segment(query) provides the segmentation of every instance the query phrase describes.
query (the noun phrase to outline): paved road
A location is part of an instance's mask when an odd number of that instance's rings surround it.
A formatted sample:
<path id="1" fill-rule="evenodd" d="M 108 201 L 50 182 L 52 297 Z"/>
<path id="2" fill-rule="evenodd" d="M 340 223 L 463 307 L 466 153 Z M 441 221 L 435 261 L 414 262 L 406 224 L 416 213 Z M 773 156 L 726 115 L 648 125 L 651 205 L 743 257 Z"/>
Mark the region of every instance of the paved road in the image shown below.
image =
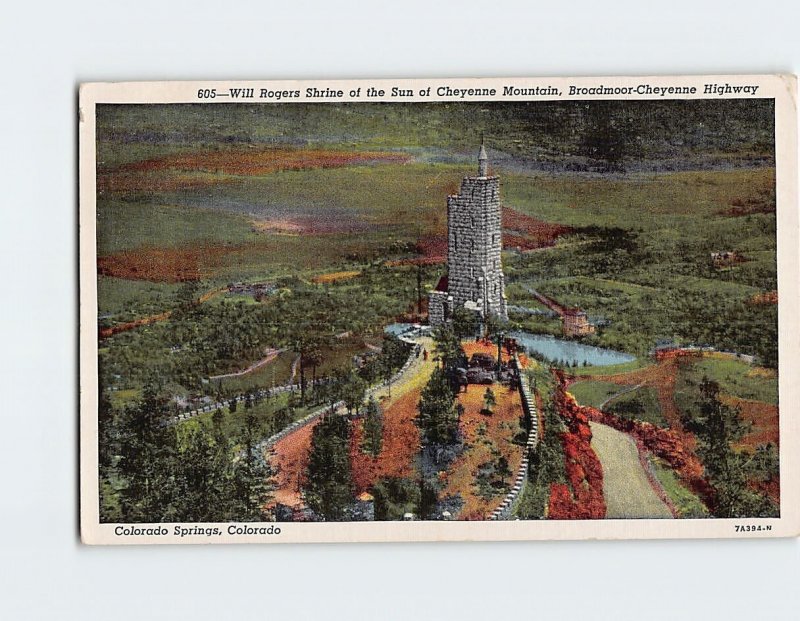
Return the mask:
<path id="1" fill-rule="evenodd" d="M 637 448 L 633 440 L 626 434 L 600 423 L 590 422 L 593 436 L 591 444 L 602 465 L 604 477 L 604 495 L 607 506 L 607 518 L 673 518 L 672 514 L 653 489 L 639 460 Z"/>

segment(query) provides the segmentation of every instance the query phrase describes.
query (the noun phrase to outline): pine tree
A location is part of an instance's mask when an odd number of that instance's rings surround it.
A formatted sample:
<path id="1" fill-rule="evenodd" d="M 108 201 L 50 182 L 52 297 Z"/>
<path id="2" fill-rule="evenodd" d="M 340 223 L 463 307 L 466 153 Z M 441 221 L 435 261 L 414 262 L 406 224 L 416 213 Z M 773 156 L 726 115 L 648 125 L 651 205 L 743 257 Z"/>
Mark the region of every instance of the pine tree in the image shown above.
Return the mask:
<path id="1" fill-rule="evenodd" d="M 245 429 L 240 439 L 241 455 L 233 461 L 232 484 L 233 496 L 229 502 L 233 510 L 232 519 L 239 521 L 260 521 L 266 519 L 262 508 L 268 500 L 271 487 L 269 478 L 271 474 L 269 467 L 260 451 L 255 437 L 256 429 L 256 419 L 253 414 L 248 413 L 245 420 Z"/>
<path id="2" fill-rule="evenodd" d="M 123 412 L 118 429 L 120 453 L 116 469 L 124 485 L 120 492 L 121 510 L 124 520 L 131 522 L 155 522 L 169 520 L 174 512 L 173 501 L 176 495 L 176 483 L 175 474 L 177 454 L 177 437 L 175 429 L 168 426 L 169 416 L 165 401 L 157 396 L 155 386 L 149 385 L 144 388 L 142 401 Z"/>
<path id="3" fill-rule="evenodd" d="M 484 394 L 484 410 L 490 414 L 493 412 L 493 409 L 496 405 L 497 401 L 494 393 L 488 385 Z"/>
<path id="4" fill-rule="evenodd" d="M 429 445 L 437 445 L 441 446 L 455 443 L 458 431 L 458 418 L 453 391 L 444 370 L 436 367 L 424 389 L 418 406 L 419 412 L 416 422 L 423 435 L 423 441 Z"/>
<path id="5" fill-rule="evenodd" d="M 313 428 L 306 485 L 304 490 L 306 503 L 314 512 L 329 521 L 338 521 L 345 518 L 347 509 L 353 501 L 353 486 L 349 451 L 350 439 L 350 424 L 347 418 L 336 414 L 327 415 Z"/>
<path id="6" fill-rule="evenodd" d="M 355 413 L 358 414 L 363 403 L 367 387 L 366 382 L 357 374 L 355 370 L 351 370 L 346 376 L 342 378 L 341 395 L 349 414 Z"/>
<path id="7" fill-rule="evenodd" d="M 221 504 L 220 491 L 222 487 L 218 477 L 225 475 L 216 466 L 213 442 L 203 425 L 185 431 L 182 439 L 176 474 L 179 492 L 175 500 L 174 513 L 177 521 L 195 522 L 200 521 L 218 521 L 222 517 L 214 514 L 219 510 Z"/>
<path id="8" fill-rule="evenodd" d="M 480 327 L 480 317 L 477 313 L 462 306 L 455 308 L 452 313 L 451 323 L 453 332 L 458 338 L 462 339 L 474 337 L 478 334 Z"/>
<path id="9" fill-rule="evenodd" d="M 383 416 L 380 408 L 372 395 L 367 403 L 365 416 L 363 425 L 364 435 L 364 439 L 363 446 L 366 451 L 374 456 L 380 454 L 382 447 L 383 421 Z"/>
<path id="10" fill-rule="evenodd" d="M 733 408 L 724 404 L 720 398 L 720 387 L 716 382 L 703 378 L 700 387 L 700 400 L 697 404 L 699 414 L 687 424 L 688 429 L 694 432 L 698 439 L 697 452 L 703 463 L 706 478 L 715 492 L 715 501 L 712 509 L 714 516 L 726 518 L 766 516 L 774 512 L 770 500 L 748 488 L 748 480 L 758 475 L 756 462 L 748 453 L 735 451 L 731 446 L 750 431 L 751 426 L 742 421 L 739 408 Z"/>
<path id="11" fill-rule="evenodd" d="M 433 336 L 435 343 L 435 350 L 442 364 L 445 369 L 451 369 L 464 365 L 466 358 L 459 339 L 448 324 L 443 324 L 434 331 Z"/>

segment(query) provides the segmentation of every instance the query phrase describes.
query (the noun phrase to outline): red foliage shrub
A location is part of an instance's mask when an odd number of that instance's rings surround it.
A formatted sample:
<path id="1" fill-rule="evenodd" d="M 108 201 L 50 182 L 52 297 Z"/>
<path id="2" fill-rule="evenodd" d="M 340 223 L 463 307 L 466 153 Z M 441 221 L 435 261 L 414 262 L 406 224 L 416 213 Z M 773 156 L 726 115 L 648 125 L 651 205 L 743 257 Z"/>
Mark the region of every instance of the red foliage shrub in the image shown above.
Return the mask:
<path id="1" fill-rule="evenodd" d="M 507 207 L 502 208 L 502 225 L 504 230 L 503 239 L 504 248 L 518 248 L 522 251 L 554 245 L 557 238 L 572 231 L 572 228 L 564 225 L 545 222 Z"/>
<path id="2" fill-rule="evenodd" d="M 589 423 L 589 419 L 582 409 L 565 391 L 562 384 L 555 396 L 557 410 L 567 425 L 567 432 L 561 434 L 562 445 L 564 450 L 566 475 L 569 485 L 555 484 L 551 486 L 548 508 L 548 516 L 552 519 L 603 519 L 606 514 L 606 506 L 603 494 L 603 471 L 599 460 L 591 447 L 592 432 Z"/>

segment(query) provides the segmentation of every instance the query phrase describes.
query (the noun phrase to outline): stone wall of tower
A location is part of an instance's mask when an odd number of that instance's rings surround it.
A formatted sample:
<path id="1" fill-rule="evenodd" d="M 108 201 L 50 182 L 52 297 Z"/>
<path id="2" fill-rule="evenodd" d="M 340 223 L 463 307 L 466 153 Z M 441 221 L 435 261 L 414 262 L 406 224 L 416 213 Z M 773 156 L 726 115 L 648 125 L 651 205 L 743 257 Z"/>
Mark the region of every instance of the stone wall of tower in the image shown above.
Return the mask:
<path id="1" fill-rule="evenodd" d="M 464 177 L 459 194 L 448 197 L 448 287 L 454 306 L 472 305 L 484 315 L 494 314 L 507 318 L 501 257 L 502 243 L 500 202 L 499 197 L 499 178 L 495 176 L 485 177 Z"/>
<path id="2" fill-rule="evenodd" d="M 437 326 L 446 322 L 449 318 L 449 310 L 450 301 L 448 292 L 440 291 L 432 291 L 429 293 L 428 314 L 428 321 L 430 326 Z"/>

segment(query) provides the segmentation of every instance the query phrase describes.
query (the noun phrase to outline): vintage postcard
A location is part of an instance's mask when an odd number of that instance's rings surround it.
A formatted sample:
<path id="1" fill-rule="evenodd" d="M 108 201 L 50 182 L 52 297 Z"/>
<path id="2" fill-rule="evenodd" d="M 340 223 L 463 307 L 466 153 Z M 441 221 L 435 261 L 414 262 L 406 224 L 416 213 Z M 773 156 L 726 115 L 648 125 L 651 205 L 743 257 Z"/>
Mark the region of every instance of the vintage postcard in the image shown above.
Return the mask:
<path id="1" fill-rule="evenodd" d="M 593 78 L 536 78 L 241 82 L 92 83 L 80 89 L 80 191 L 81 535 L 90 544 L 408 541 L 797 536 L 800 527 L 799 337 L 796 79 L 786 75 Z"/>

